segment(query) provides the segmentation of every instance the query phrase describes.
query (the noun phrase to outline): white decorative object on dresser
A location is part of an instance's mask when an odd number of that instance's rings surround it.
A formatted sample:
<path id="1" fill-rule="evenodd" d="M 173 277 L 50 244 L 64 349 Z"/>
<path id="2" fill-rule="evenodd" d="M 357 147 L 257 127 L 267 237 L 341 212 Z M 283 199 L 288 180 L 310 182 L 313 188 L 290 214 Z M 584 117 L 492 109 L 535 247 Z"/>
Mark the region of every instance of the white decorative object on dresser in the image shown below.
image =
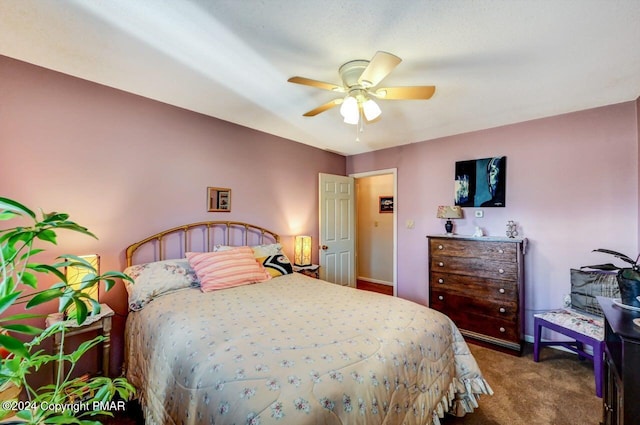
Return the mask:
<path id="1" fill-rule="evenodd" d="M 447 314 L 456 324 L 464 336 L 514 354 L 521 354 L 524 329 L 524 258 L 527 240 L 514 238 L 458 236 L 427 236 L 429 243 L 429 297 L 430 307 Z"/>

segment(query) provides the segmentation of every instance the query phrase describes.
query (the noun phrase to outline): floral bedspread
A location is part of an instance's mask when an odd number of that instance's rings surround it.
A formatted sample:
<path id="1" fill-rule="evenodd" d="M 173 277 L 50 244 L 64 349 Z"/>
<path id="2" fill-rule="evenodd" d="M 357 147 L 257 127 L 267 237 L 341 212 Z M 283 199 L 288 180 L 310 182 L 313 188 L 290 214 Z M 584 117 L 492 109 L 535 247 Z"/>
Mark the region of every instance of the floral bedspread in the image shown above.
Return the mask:
<path id="1" fill-rule="evenodd" d="M 140 311 L 130 313 L 127 322 L 127 377 L 138 389 L 148 424 L 437 424 L 447 410 L 460 416 L 477 408 L 477 394 L 492 393 L 456 326 L 443 314 L 406 300 L 340 286 L 294 273 L 265 282 L 206 293 L 194 288 L 183 289 L 158 297 Z"/>

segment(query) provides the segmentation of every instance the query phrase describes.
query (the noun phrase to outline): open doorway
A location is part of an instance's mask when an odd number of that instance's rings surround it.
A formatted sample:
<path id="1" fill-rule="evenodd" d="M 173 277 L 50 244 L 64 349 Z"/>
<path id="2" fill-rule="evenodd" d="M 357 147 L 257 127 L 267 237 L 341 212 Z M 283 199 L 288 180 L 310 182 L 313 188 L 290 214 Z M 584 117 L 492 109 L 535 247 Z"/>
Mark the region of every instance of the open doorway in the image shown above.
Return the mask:
<path id="1" fill-rule="evenodd" d="M 355 180 L 356 206 L 356 273 L 357 287 L 396 296 L 397 291 L 396 272 L 396 233 L 397 223 L 396 202 L 397 198 L 396 169 L 387 169 L 364 173 L 352 174 Z"/>

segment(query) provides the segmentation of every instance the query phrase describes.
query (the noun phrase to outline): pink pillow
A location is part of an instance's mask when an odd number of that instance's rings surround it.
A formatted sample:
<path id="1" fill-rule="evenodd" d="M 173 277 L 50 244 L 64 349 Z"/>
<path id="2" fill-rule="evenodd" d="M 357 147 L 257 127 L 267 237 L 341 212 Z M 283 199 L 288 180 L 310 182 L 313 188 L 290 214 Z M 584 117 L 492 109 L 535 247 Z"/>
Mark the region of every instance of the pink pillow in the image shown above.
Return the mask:
<path id="1" fill-rule="evenodd" d="M 271 279 L 270 275 L 254 256 L 253 250 L 249 247 L 238 247 L 226 251 L 199 253 L 187 252 L 186 256 L 191 266 L 195 271 L 197 276 L 200 281 L 202 291 L 207 292 L 253 283 L 261 282 Z"/>

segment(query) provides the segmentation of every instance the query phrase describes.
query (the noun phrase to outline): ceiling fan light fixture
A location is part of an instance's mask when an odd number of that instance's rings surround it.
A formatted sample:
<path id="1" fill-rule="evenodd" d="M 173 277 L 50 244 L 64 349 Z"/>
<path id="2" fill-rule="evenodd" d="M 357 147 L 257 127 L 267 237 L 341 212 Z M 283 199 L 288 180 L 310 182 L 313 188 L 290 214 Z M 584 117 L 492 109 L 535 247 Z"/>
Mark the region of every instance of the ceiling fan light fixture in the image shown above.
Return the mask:
<path id="1" fill-rule="evenodd" d="M 355 116 L 351 117 L 345 117 L 344 119 L 344 123 L 353 125 L 357 125 L 359 121 L 359 116 Z"/>
<path id="2" fill-rule="evenodd" d="M 371 99 L 367 99 L 362 105 L 364 114 L 367 120 L 371 121 L 375 119 L 380 116 L 381 110 L 377 103 Z"/>
<path id="3" fill-rule="evenodd" d="M 344 119 L 344 122 L 350 124 L 357 124 L 359 120 L 359 106 L 357 100 L 351 96 L 346 96 L 340 108 L 340 112 Z"/>

